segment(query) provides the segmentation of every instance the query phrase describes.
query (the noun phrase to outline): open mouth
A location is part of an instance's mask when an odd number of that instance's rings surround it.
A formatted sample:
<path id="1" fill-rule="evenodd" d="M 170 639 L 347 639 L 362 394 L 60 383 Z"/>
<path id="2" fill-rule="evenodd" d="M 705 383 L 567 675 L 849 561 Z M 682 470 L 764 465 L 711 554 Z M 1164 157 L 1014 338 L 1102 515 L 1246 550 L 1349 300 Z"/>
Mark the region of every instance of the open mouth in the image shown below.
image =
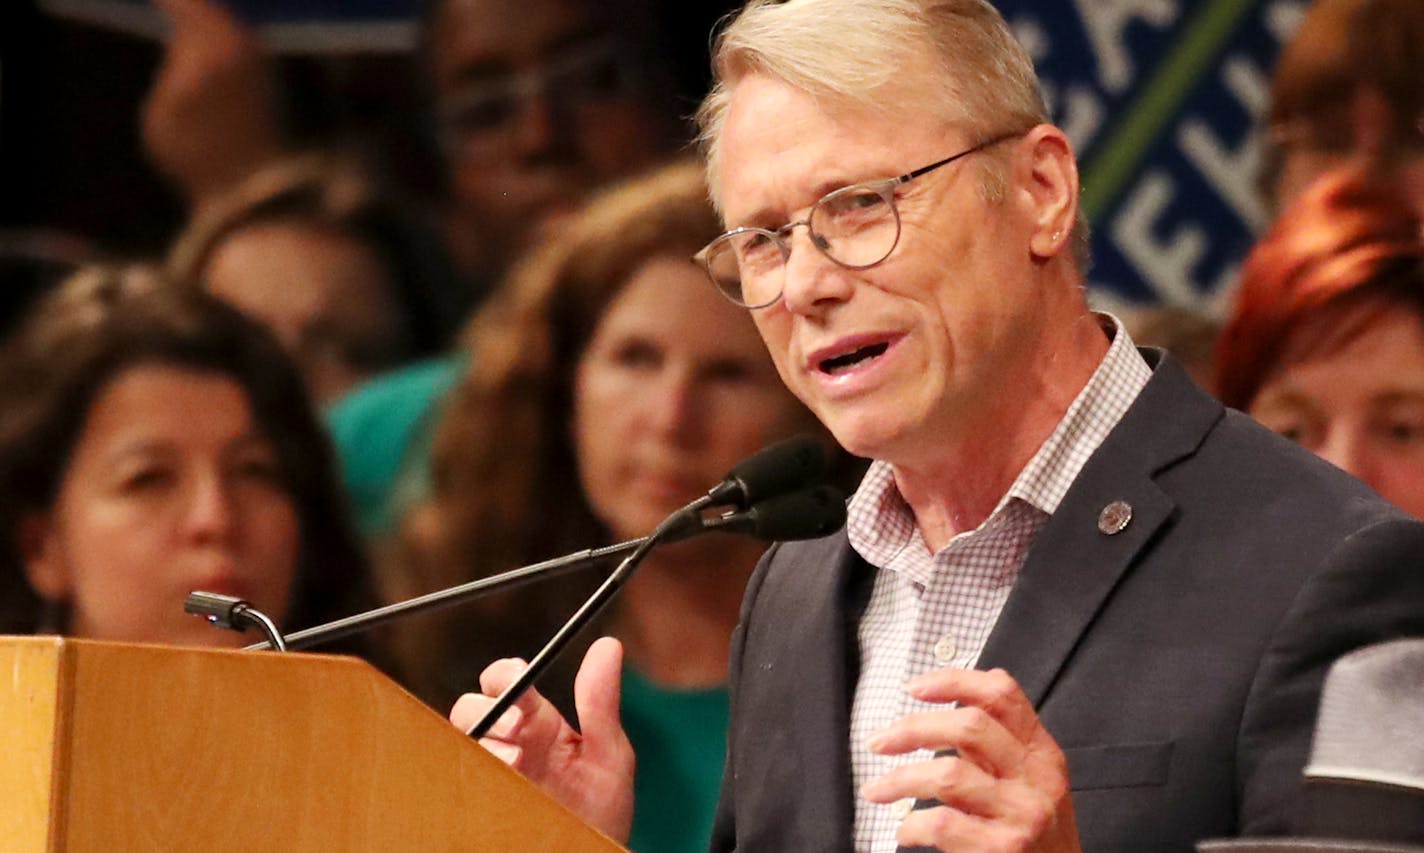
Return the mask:
<path id="1" fill-rule="evenodd" d="M 883 355 L 889 347 L 889 342 L 882 342 L 855 349 L 847 353 L 822 360 L 818 366 L 821 371 L 829 375 L 835 375 L 849 370 L 859 365 Z"/>

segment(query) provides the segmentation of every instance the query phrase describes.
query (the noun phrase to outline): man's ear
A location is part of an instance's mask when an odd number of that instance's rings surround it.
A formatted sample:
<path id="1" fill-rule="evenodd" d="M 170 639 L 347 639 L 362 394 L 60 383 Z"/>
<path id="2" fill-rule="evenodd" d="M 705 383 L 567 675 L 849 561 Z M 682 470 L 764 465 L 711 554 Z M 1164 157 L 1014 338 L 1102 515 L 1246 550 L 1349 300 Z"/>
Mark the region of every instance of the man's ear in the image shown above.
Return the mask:
<path id="1" fill-rule="evenodd" d="M 32 512 L 20 520 L 18 540 L 27 580 L 38 595 L 48 601 L 63 601 L 68 599 L 70 592 L 70 576 L 54 528 L 54 522 L 51 515 L 45 512 Z"/>
<path id="2" fill-rule="evenodd" d="M 1020 162 L 1020 197 L 1026 206 L 1030 224 L 1029 249 L 1035 257 L 1045 259 L 1055 256 L 1067 245 L 1077 216 L 1079 193 L 1079 180 L 1075 156 L 1070 143 L 1063 131 L 1053 125 L 1041 124 L 1030 130 L 1019 146 L 1023 158 Z"/>

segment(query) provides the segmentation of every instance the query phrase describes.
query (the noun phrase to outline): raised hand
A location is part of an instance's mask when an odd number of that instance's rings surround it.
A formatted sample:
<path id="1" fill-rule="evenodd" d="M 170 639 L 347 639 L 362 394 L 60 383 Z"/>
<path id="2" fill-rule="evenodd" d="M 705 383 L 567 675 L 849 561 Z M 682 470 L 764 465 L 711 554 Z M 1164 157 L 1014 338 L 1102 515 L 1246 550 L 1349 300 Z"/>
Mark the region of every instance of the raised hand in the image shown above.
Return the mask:
<path id="1" fill-rule="evenodd" d="M 1007 851 L 1043 853 L 1076 853 L 1080 851 L 1064 754 L 1044 727 L 1017 683 L 1003 670 L 986 671 L 941 669 L 912 679 L 906 687 L 912 696 L 926 702 L 958 703 L 957 707 L 907 715 L 871 737 L 867 745 L 874 752 L 894 755 L 924 749 L 957 753 L 898 768 L 863 786 L 861 796 L 875 803 L 891 803 L 906 797 L 938 800 L 942 805 L 913 812 L 902 823 L 897 837 L 900 844 L 958 851 Z"/>
<path id="2" fill-rule="evenodd" d="M 587 822 L 620 842 L 627 841 L 632 822 L 634 754 L 620 723 L 619 708 L 623 649 L 617 640 L 602 637 L 589 648 L 575 680 L 574 697 L 580 732 L 567 723 L 551 703 L 531 688 L 493 726 L 479 742 Z M 525 661 L 507 658 L 493 663 L 481 673 L 481 694 L 465 694 L 454 704 L 449 719 L 464 731 L 473 728 L 497 697 L 524 669 Z"/>
<path id="3" fill-rule="evenodd" d="M 201 205 L 284 152 L 274 83 L 267 63 L 254 38 L 224 6 L 211 0 L 153 0 L 172 20 L 172 33 L 161 64 L 141 110 L 142 137 L 149 156 L 158 169 L 177 183 L 194 205 Z"/>

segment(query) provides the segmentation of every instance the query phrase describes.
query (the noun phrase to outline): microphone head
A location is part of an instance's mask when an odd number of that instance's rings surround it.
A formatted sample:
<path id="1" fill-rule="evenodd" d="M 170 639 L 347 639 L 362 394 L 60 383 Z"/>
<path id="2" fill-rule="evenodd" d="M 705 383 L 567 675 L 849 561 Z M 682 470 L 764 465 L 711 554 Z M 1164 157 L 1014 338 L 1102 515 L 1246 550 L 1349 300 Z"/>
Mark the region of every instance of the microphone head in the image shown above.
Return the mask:
<path id="1" fill-rule="evenodd" d="M 844 494 L 837 488 L 825 484 L 761 500 L 747 510 L 718 519 L 710 528 L 747 533 L 766 540 L 785 541 L 820 538 L 839 530 L 846 522 L 846 504 Z"/>
<path id="2" fill-rule="evenodd" d="M 822 478 L 830 465 L 831 454 L 824 441 L 813 436 L 802 434 L 775 443 L 748 457 L 733 467 L 721 484 L 710 491 L 708 497 L 713 505 L 733 504 L 744 510 L 769 498 L 809 486 Z"/>

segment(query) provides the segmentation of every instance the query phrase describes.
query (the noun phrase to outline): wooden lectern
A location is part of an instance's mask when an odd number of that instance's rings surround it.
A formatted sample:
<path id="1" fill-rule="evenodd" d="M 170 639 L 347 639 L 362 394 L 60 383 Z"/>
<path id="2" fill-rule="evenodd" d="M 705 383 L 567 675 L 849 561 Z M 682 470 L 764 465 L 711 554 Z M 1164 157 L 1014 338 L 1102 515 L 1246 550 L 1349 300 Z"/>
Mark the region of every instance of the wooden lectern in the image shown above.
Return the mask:
<path id="1" fill-rule="evenodd" d="M 43 637 L 0 637 L 0 848 L 9 853 L 116 851 L 555 851 L 612 853 L 624 849 L 585 824 L 362 660 L 347 657 L 192 649 Z"/>

